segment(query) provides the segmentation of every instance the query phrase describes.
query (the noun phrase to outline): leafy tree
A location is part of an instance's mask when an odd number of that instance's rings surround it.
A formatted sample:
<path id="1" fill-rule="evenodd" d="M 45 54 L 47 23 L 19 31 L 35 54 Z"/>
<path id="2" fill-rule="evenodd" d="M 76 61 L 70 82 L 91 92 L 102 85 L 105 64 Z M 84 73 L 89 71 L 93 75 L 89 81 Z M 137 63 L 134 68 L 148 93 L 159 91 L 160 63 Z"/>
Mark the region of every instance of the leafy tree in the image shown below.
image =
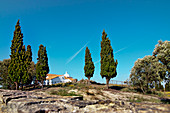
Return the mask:
<path id="1" fill-rule="evenodd" d="M 47 55 L 46 46 L 45 48 L 42 44 L 39 46 L 38 57 L 37 59 L 38 61 L 36 65 L 36 79 L 41 82 L 43 88 L 43 83 L 45 79 L 46 81 L 46 76 L 49 72 L 48 59 Z"/>
<path id="2" fill-rule="evenodd" d="M 12 82 L 13 85 L 15 82 L 16 89 L 19 89 L 19 85 L 21 81 L 21 79 L 23 75 L 23 73 L 24 73 L 22 69 L 25 67 L 23 67 L 24 65 L 24 56 L 23 58 L 24 52 L 22 50 L 24 49 L 23 44 L 23 34 L 21 33 L 21 29 L 20 25 L 19 20 L 18 20 L 16 25 L 15 28 L 14 34 L 11 47 L 10 46 L 11 52 L 11 56 L 10 54 L 11 59 L 10 64 L 8 68 L 8 70 L 9 76 Z"/>
<path id="3" fill-rule="evenodd" d="M 163 86 L 160 82 L 156 82 L 158 83 L 155 83 L 155 89 L 158 91 L 163 91 L 164 90 Z"/>
<path id="4" fill-rule="evenodd" d="M 159 61 L 160 62 L 165 66 L 166 70 L 166 77 L 164 79 L 165 81 L 170 82 L 170 41 L 165 41 L 163 42 L 159 40 L 157 46 L 156 44 L 155 48 L 153 52 L 153 56 L 155 56 Z"/>
<path id="5" fill-rule="evenodd" d="M 29 78 L 28 79 L 27 84 L 31 84 L 34 78 L 36 78 L 36 64 L 32 61 L 30 64 L 30 65 L 28 69 Z"/>
<path id="6" fill-rule="evenodd" d="M 147 93 L 151 89 L 155 87 L 156 87 L 156 88 L 160 86 L 161 88 L 160 84 L 165 76 L 166 75 L 166 71 L 163 65 L 159 62 L 158 61 L 154 56 L 146 56 L 142 59 L 138 59 L 135 63 L 134 67 L 132 68 L 130 76 L 131 82 L 133 85 L 139 88 L 144 92 L 142 93 Z"/>
<path id="7" fill-rule="evenodd" d="M 10 87 L 11 81 L 8 74 L 8 68 L 10 63 L 10 59 L 5 59 L 2 61 L 0 61 L 0 76 L 2 80 L 1 81 L 1 85 L 4 86 L 2 87 L 6 89 L 10 89 Z"/>
<path id="8" fill-rule="evenodd" d="M 170 82 L 167 82 L 165 85 L 165 89 L 166 91 L 170 91 Z"/>
<path id="9" fill-rule="evenodd" d="M 113 50 L 111 45 L 110 42 L 109 38 L 107 38 L 107 35 L 103 29 L 102 37 L 101 46 L 101 51 L 100 53 L 101 59 L 100 63 L 101 61 L 101 71 L 100 73 L 103 79 L 105 76 L 106 80 L 107 87 L 108 89 L 109 82 L 111 78 L 116 77 L 117 73 L 116 68 L 118 63 L 116 59 L 116 63 L 114 60 Z"/>
<path id="10" fill-rule="evenodd" d="M 88 83 L 90 83 L 90 78 L 93 77 L 94 72 L 94 68 L 95 68 L 94 64 L 92 60 L 90 50 L 89 51 L 88 47 L 86 47 L 85 54 L 85 64 L 84 69 L 85 75 L 88 79 Z"/>

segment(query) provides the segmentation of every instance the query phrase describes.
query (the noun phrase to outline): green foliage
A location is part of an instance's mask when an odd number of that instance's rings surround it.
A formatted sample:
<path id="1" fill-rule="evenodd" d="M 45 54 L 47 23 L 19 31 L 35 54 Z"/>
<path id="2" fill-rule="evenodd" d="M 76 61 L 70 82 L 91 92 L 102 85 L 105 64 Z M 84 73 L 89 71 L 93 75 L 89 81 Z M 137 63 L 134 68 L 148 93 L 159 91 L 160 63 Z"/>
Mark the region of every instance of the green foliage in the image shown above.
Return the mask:
<path id="1" fill-rule="evenodd" d="M 170 80 L 170 42 L 168 41 L 163 42 L 161 41 L 157 41 L 159 42 L 155 47 L 154 51 L 153 52 L 153 56 L 146 56 L 142 59 L 138 59 L 135 63 L 134 67 L 132 68 L 130 76 L 131 80 L 131 83 L 135 86 L 139 88 L 145 93 L 154 88 L 157 90 L 159 90 L 163 91 L 164 89 L 162 85 L 161 84 L 162 81 L 169 82 Z M 164 86 L 167 87 L 169 86 Z M 167 89 L 169 88 L 164 88 Z"/>
<path id="2" fill-rule="evenodd" d="M 164 66 L 159 62 L 158 61 L 154 56 L 146 56 L 142 59 L 138 59 L 135 63 L 134 67 L 132 68 L 130 76 L 131 80 L 131 83 L 136 87 L 140 88 L 143 92 L 143 93 L 147 93 L 151 89 L 155 87 L 155 84 L 160 83 L 163 79 L 164 78 L 166 73 L 165 72 Z"/>
<path id="3" fill-rule="evenodd" d="M 11 52 L 11 56 L 10 54 L 11 59 L 10 64 L 8 70 L 9 76 L 12 82 L 12 84 L 16 83 L 16 89 L 18 89 L 20 83 L 24 72 L 24 58 L 25 58 L 24 56 L 25 52 L 24 54 L 23 39 L 23 34 L 21 32 L 21 28 L 19 24 L 19 19 L 17 23 L 18 24 L 16 24 L 13 38 L 11 48 L 10 46 Z"/>
<path id="4" fill-rule="evenodd" d="M 155 83 L 155 89 L 158 91 L 164 91 L 163 85 L 159 82 L 157 83 Z"/>
<path id="5" fill-rule="evenodd" d="M 101 62 L 100 60 L 101 64 L 101 71 L 100 73 L 103 79 L 105 76 L 106 78 L 107 86 L 108 84 L 110 79 L 114 77 L 116 77 L 117 73 L 116 68 L 118 63 L 116 59 L 116 62 L 114 61 L 113 50 L 111 45 L 110 42 L 109 38 L 107 38 L 107 33 L 106 35 L 105 31 L 103 31 L 102 35 L 101 48 L 101 52 L 100 54 L 101 58 Z"/>
<path id="6" fill-rule="evenodd" d="M 26 52 L 25 45 L 23 45 L 23 34 L 21 33 L 21 29 L 20 25 L 19 20 L 18 20 L 17 24 L 16 24 L 13 38 L 11 48 L 10 46 L 11 52 L 11 56 L 10 54 L 11 59 L 10 64 L 8 68 L 8 71 L 11 82 L 11 85 L 14 85 L 15 82 L 16 88 L 17 89 L 18 89 L 20 84 L 21 85 L 28 84 L 28 80 L 30 80 L 30 76 L 28 72 L 28 71 L 30 68 L 31 63 L 32 59 L 32 55 L 31 46 L 29 45 L 27 46 L 27 50 Z"/>
<path id="7" fill-rule="evenodd" d="M 27 84 L 31 84 L 31 83 L 33 79 L 33 73 L 35 76 L 34 72 L 35 74 L 35 66 L 33 61 L 32 63 L 32 52 L 31 47 L 29 44 L 27 47 L 27 50 L 25 54 L 26 59 L 25 63 L 27 72 L 26 73 L 26 77 L 22 79 L 25 79 L 25 82 L 23 83 Z"/>
<path id="8" fill-rule="evenodd" d="M 33 80 L 33 78 L 36 78 L 36 64 L 32 61 L 30 64 L 29 68 L 28 69 L 29 78 L 27 83 L 30 84 L 31 84 L 31 83 Z"/>
<path id="9" fill-rule="evenodd" d="M 164 78 L 166 82 L 170 81 L 170 41 L 166 41 L 162 42 L 163 41 L 158 41 L 158 43 L 155 47 L 155 48 L 153 52 L 153 56 L 155 56 L 159 61 L 160 62 L 166 67 L 163 68 L 166 68 L 166 77 Z"/>
<path id="10" fill-rule="evenodd" d="M 92 78 L 94 73 L 94 68 L 95 68 L 94 64 L 92 60 L 90 50 L 89 51 L 88 47 L 86 47 L 85 54 L 85 64 L 84 69 L 85 75 L 90 81 L 91 76 Z"/>
<path id="11" fill-rule="evenodd" d="M 126 92 L 132 92 L 136 93 L 138 91 L 136 90 L 132 87 L 126 87 L 122 89 L 121 90 L 121 91 Z"/>
<path id="12" fill-rule="evenodd" d="M 170 82 L 167 82 L 165 85 L 165 89 L 166 91 L 170 91 Z"/>
<path id="13" fill-rule="evenodd" d="M 55 90 L 51 90 L 49 93 L 52 95 L 56 95 L 65 96 L 82 96 L 78 94 L 77 94 L 74 92 L 72 92 L 68 93 L 68 91 L 64 89 L 60 89 L 56 91 Z"/>
<path id="14" fill-rule="evenodd" d="M 20 62 L 21 67 L 20 70 L 20 75 L 21 79 L 20 84 L 22 85 L 26 83 L 28 79 L 27 66 L 26 61 L 27 57 L 26 59 L 26 53 L 25 46 L 23 46 L 21 52 L 20 53 L 22 56 L 22 62 Z"/>
<path id="15" fill-rule="evenodd" d="M 45 48 L 42 44 L 39 46 L 38 57 L 37 59 L 38 61 L 36 65 L 36 79 L 42 83 L 43 85 L 43 81 L 46 80 L 46 76 L 49 72 L 48 59 L 47 55 L 46 46 Z"/>
<path id="16" fill-rule="evenodd" d="M 0 61 L 0 75 L 1 79 L 2 79 L 0 84 L 1 84 L 4 89 L 9 89 L 10 87 L 11 81 L 8 74 L 8 68 L 10 63 L 10 59 L 5 59 L 2 61 Z"/>
<path id="17" fill-rule="evenodd" d="M 25 46 L 22 46 L 24 47 L 22 52 L 21 50 L 21 54 L 23 51 L 23 56 L 24 60 L 23 58 L 24 65 L 23 63 L 24 67 L 23 65 L 24 68 L 22 68 L 23 72 L 23 75 L 21 81 L 22 85 L 27 84 L 25 85 L 31 84 L 32 80 L 31 74 L 29 72 L 30 68 L 31 69 L 32 55 L 31 47 L 29 44 L 27 47 L 27 51 L 25 51 Z"/>
<path id="18" fill-rule="evenodd" d="M 145 98 L 142 96 L 133 96 L 129 98 L 129 101 L 132 102 L 140 102 L 138 103 L 143 102 L 151 102 L 154 103 L 152 102 L 156 103 L 160 103 L 162 102 L 158 99 L 151 98 L 149 99 L 150 98 Z"/>

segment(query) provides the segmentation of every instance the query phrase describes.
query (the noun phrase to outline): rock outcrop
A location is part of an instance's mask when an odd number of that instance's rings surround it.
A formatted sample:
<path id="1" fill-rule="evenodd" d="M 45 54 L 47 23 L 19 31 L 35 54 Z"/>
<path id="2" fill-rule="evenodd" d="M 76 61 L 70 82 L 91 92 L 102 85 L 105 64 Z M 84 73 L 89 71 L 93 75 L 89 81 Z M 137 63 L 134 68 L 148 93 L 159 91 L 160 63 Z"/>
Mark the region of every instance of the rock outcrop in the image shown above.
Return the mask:
<path id="1" fill-rule="evenodd" d="M 145 112 L 170 112 L 170 105 L 164 105 L 156 104 L 150 103 L 152 104 L 146 103 L 148 104 L 139 103 L 135 103 L 129 102 L 125 100 L 120 100 L 112 99 L 110 98 L 114 98 L 115 94 L 109 91 L 97 92 L 95 89 L 87 91 L 92 95 L 90 96 L 97 96 L 106 97 L 104 99 L 100 98 L 88 100 L 87 97 L 88 99 L 87 95 L 83 100 L 83 96 L 66 96 L 50 95 L 46 93 L 41 91 L 37 92 L 33 91 L 28 91 L 8 90 L 0 89 L 0 113 L 59 113 L 57 112 L 64 113 L 93 113 L 115 113 L 113 112 L 120 113 L 128 113 L 132 112 L 136 113 Z M 106 98 L 107 95 L 108 98 Z"/>

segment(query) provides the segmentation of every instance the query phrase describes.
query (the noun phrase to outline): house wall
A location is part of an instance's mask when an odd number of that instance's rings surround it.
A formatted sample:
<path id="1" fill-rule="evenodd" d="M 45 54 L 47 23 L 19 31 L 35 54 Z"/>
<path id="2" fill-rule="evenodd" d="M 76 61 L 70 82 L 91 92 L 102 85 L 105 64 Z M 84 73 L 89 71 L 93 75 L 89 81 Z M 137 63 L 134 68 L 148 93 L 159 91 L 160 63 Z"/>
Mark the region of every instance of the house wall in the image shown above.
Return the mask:
<path id="1" fill-rule="evenodd" d="M 64 78 L 64 76 L 60 76 L 60 77 L 53 78 L 52 80 L 46 80 L 44 81 L 44 85 L 50 85 L 54 84 L 61 83 L 71 82 L 71 80 L 67 79 Z"/>
<path id="2" fill-rule="evenodd" d="M 62 83 L 61 79 L 59 77 L 55 77 L 57 78 L 52 79 L 52 84 L 61 83 Z"/>

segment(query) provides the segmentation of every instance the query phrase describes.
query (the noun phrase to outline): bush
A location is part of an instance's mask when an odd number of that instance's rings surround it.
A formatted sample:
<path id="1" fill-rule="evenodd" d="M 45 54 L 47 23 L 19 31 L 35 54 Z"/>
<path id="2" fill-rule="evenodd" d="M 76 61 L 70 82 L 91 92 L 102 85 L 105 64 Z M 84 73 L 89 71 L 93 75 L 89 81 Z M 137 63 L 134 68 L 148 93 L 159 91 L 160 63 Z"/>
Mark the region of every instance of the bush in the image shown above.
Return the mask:
<path id="1" fill-rule="evenodd" d="M 126 92 L 135 92 L 136 93 L 138 91 L 134 89 L 136 88 L 128 87 L 127 87 L 122 89 L 121 90 L 121 91 Z"/>
<path id="2" fill-rule="evenodd" d="M 132 102 L 139 102 L 148 101 L 148 100 L 142 97 L 138 96 L 133 96 L 135 97 L 130 97 L 129 101 Z"/>
<path id="3" fill-rule="evenodd" d="M 49 94 L 54 95 L 67 96 L 80 96 L 82 95 L 77 94 L 74 92 L 72 92 L 68 93 L 68 91 L 64 89 L 58 89 L 60 90 L 55 91 L 57 90 L 51 90 L 49 93 Z"/>
<path id="4" fill-rule="evenodd" d="M 74 84 L 71 84 L 71 85 L 68 86 L 71 87 L 73 88 L 74 86 Z"/>
<path id="5" fill-rule="evenodd" d="M 162 84 L 160 82 L 159 84 L 155 84 L 155 89 L 158 91 L 164 91 L 164 88 Z"/>
<path id="6" fill-rule="evenodd" d="M 165 89 L 166 91 L 170 91 L 170 81 L 168 84 L 168 81 L 165 85 Z"/>

